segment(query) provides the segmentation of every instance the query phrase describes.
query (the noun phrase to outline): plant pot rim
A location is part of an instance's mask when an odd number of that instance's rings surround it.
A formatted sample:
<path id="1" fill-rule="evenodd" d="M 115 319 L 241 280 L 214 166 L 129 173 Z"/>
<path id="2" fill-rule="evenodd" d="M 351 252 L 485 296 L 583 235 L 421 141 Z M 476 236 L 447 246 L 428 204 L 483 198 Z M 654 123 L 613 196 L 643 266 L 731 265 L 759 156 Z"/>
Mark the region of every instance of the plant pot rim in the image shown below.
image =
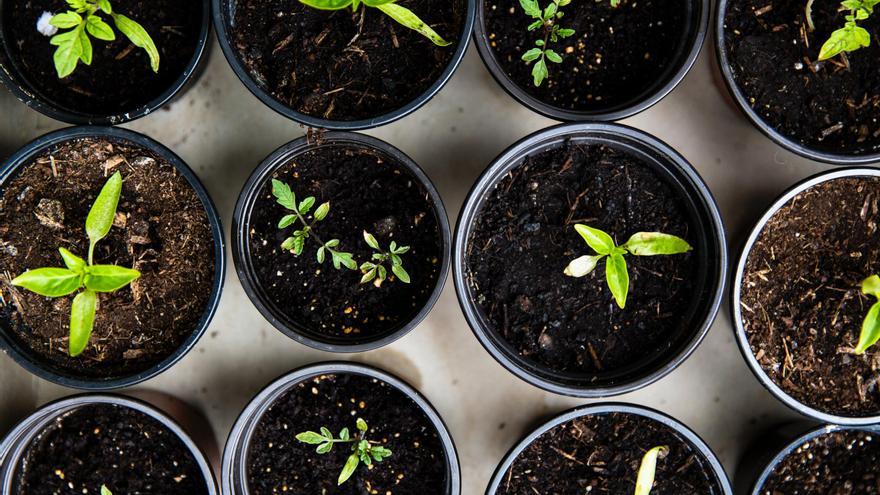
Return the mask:
<path id="1" fill-rule="evenodd" d="M 485 15 L 484 4 L 486 0 L 477 0 L 476 13 L 473 35 L 474 43 L 485 66 L 496 81 L 511 97 L 527 108 L 545 117 L 564 122 L 597 121 L 617 121 L 630 117 L 650 108 L 671 93 L 685 77 L 696 62 L 706 39 L 709 26 L 710 0 L 686 0 L 700 10 L 698 26 L 691 28 L 695 32 L 686 42 L 685 47 L 676 59 L 680 65 L 677 70 L 664 72 L 662 77 L 667 79 L 666 83 L 656 88 L 650 88 L 627 103 L 605 110 L 583 111 L 569 110 L 548 104 L 526 92 L 508 76 L 500 65 L 489 45 L 488 35 L 485 28 Z M 695 24 L 689 21 L 688 26 Z"/>
<path id="2" fill-rule="evenodd" d="M 439 193 L 429 178 L 416 162 L 400 150 L 386 142 L 368 135 L 344 131 L 330 131 L 323 134 L 318 143 L 311 141 L 307 135 L 284 144 L 262 160 L 245 183 L 236 203 L 232 223 L 232 254 L 236 272 L 246 294 L 262 315 L 278 330 L 293 340 L 310 347 L 327 352 L 348 353 L 362 352 L 379 348 L 394 342 L 414 329 L 429 313 L 441 295 L 450 266 L 451 236 L 447 213 Z M 440 232 L 442 261 L 437 280 L 429 298 L 419 312 L 396 330 L 378 337 L 350 343 L 319 336 L 304 326 L 298 327 L 287 315 L 279 314 L 266 302 L 251 263 L 248 231 L 254 204 L 261 188 L 276 170 L 287 165 L 292 157 L 319 146 L 340 144 L 358 146 L 376 150 L 394 159 L 420 183 L 429 194 Z"/>
<path id="3" fill-rule="evenodd" d="M 133 374 L 108 379 L 77 377 L 45 368 L 38 359 L 34 359 L 31 351 L 6 335 L 6 329 L 0 327 L 0 348 L 21 366 L 32 374 L 49 381 L 67 387 L 94 391 L 111 390 L 134 385 L 154 377 L 171 367 L 181 359 L 194 347 L 209 325 L 218 307 L 224 283 L 226 265 L 224 240 L 220 217 L 208 193 L 191 168 L 171 150 L 148 136 L 124 128 L 95 126 L 80 126 L 65 128 L 48 133 L 32 141 L 14 153 L 0 168 L 0 190 L 20 168 L 45 149 L 65 141 L 82 138 L 92 138 L 127 141 L 156 153 L 171 164 L 187 182 L 203 205 L 213 238 L 214 248 L 214 278 L 209 299 L 198 323 L 190 334 L 174 352 L 147 369 Z"/>
<path id="4" fill-rule="evenodd" d="M 136 120 L 161 108 L 175 97 L 195 76 L 207 50 L 211 29 L 211 7 L 210 0 L 188 0 L 202 3 L 201 28 L 193 55 L 182 73 L 172 84 L 152 100 L 129 111 L 111 115 L 92 115 L 65 109 L 41 99 L 38 94 L 20 85 L 12 74 L 18 72 L 7 59 L 8 53 L 5 47 L 5 36 L 0 26 L 0 82 L 24 104 L 53 119 L 75 125 L 117 125 Z M 0 0 L 0 8 L 4 1 L 15 1 L 13 0 Z"/>
<path id="5" fill-rule="evenodd" d="M 231 13 L 237 0 L 212 0 L 213 20 L 219 44 L 230 67 L 245 87 L 264 104 L 279 114 L 307 127 L 343 131 L 351 131 L 369 129 L 388 124 L 403 118 L 419 109 L 438 93 L 452 77 L 463 59 L 467 49 L 473 27 L 477 0 L 466 0 L 466 11 L 461 33 L 458 37 L 454 55 L 438 78 L 422 93 L 399 108 L 370 118 L 347 121 L 322 118 L 308 115 L 298 111 L 280 101 L 254 81 L 248 70 L 240 60 L 230 38 L 230 32 L 233 21 Z"/>
<path id="6" fill-rule="evenodd" d="M 850 426 L 861 426 L 880 423 L 880 411 L 873 416 L 857 417 L 849 417 L 826 413 L 798 401 L 789 395 L 770 378 L 759 364 L 752 351 L 742 322 L 743 318 L 741 307 L 741 286 L 748 257 L 757 239 L 770 219 L 794 197 L 804 191 L 827 181 L 848 177 L 880 177 L 880 169 L 867 167 L 846 167 L 819 173 L 798 182 L 789 188 L 774 200 L 749 233 L 738 256 L 732 278 L 729 304 L 734 331 L 739 349 L 750 369 L 761 384 L 775 397 L 793 410 L 805 416 L 822 422 Z"/>
<path id="7" fill-rule="evenodd" d="M 0 487 L 4 493 L 11 493 L 11 485 L 14 481 L 15 469 L 21 457 L 27 450 L 33 438 L 62 413 L 84 406 L 98 404 L 108 404 L 130 408 L 146 415 L 157 421 L 165 428 L 174 433 L 192 455 L 205 481 L 208 495 L 219 495 L 215 477 L 204 453 L 176 421 L 156 407 L 142 400 L 120 395 L 103 393 L 105 394 L 80 394 L 60 399 L 47 403 L 18 423 L 6 436 L 0 444 Z"/>
<path id="8" fill-rule="evenodd" d="M 392 386 L 417 404 L 435 428 L 442 444 L 447 462 L 447 488 L 446 495 L 461 495 L 461 472 L 455 443 L 442 418 L 429 401 L 417 390 L 401 378 L 379 368 L 364 364 L 339 361 L 326 361 L 303 366 L 286 373 L 274 380 L 253 397 L 237 418 L 227 439 L 222 458 L 221 489 L 225 495 L 248 495 L 247 482 L 247 452 L 250 445 L 254 430 L 265 411 L 282 395 L 293 386 L 313 376 L 337 374 L 356 374 L 378 379 Z"/>
<path id="9" fill-rule="evenodd" d="M 619 402 L 606 402 L 596 404 L 576 407 L 563 412 L 531 431 L 509 450 L 497 467 L 486 489 L 486 495 L 495 495 L 500 485 L 504 480 L 504 476 L 521 453 L 537 439 L 555 427 L 580 417 L 611 413 L 623 413 L 640 416 L 653 420 L 670 428 L 687 441 L 690 445 L 705 458 L 712 470 L 716 480 L 724 495 L 732 495 L 733 491 L 728 476 L 713 450 L 693 431 L 683 423 L 664 413 L 649 407 L 634 404 Z"/>
<path id="10" fill-rule="evenodd" d="M 727 7 L 731 0 L 720 0 L 716 9 L 715 30 L 715 40 L 717 61 L 726 87 L 739 109 L 761 133 L 778 145 L 798 155 L 812 160 L 835 165 L 865 165 L 880 161 L 880 152 L 860 155 L 827 152 L 808 147 L 782 134 L 766 122 L 752 109 L 735 80 L 731 69 L 729 56 L 725 43 L 725 19 Z"/>
<path id="11" fill-rule="evenodd" d="M 800 446 L 807 442 L 824 435 L 836 432 L 855 430 L 875 432 L 880 434 L 880 425 L 847 426 L 841 425 L 828 424 L 815 427 L 803 434 L 799 435 L 778 452 L 760 473 L 758 477 L 751 486 L 748 492 L 751 495 L 763 495 L 762 489 L 767 480 L 773 473 L 776 467 L 781 462 Z"/>
<path id="12" fill-rule="evenodd" d="M 616 123 L 570 123 L 561 124 L 538 131 L 516 142 L 496 157 L 475 182 L 467 196 L 460 212 L 454 236 L 453 264 L 453 279 L 459 304 L 467 322 L 478 340 L 494 359 L 520 379 L 549 392 L 581 398 L 601 398 L 630 392 L 650 385 L 673 371 L 693 353 L 707 334 L 719 310 L 725 289 L 728 269 L 726 237 L 721 216 L 712 194 L 697 172 L 683 156 L 658 138 L 637 129 Z M 635 150 L 635 143 L 662 156 L 664 168 L 680 173 L 679 180 L 686 180 L 693 192 L 682 190 L 685 186 L 681 185 L 675 189 L 681 197 L 690 197 L 706 216 L 706 239 L 717 241 L 717 249 L 716 268 L 706 275 L 707 299 L 705 318 L 698 319 L 692 336 L 685 346 L 651 373 L 643 374 L 639 378 L 608 386 L 568 385 L 547 379 L 530 372 L 512 359 L 496 343 L 491 335 L 495 331 L 482 324 L 479 310 L 469 296 L 470 290 L 465 280 L 467 243 L 473 221 L 479 215 L 481 202 L 486 194 L 508 170 L 518 166 L 522 158 L 541 145 L 557 142 L 578 135 L 602 136 L 596 142 L 613 143 Z"/>

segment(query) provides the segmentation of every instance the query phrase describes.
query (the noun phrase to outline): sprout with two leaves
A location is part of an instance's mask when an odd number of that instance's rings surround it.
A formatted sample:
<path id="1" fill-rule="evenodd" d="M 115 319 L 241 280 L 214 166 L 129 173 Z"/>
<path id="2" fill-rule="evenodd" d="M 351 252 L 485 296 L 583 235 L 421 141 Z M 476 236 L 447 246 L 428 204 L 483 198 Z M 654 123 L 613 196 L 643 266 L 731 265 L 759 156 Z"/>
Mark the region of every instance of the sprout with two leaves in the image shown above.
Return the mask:
<path id="1" fill-rule="evenodd" d="M 647 451 L 643 457 L 639 468 L 637 480 L 635 488 L 634 495 L 649 495 L 653 487 L 655 478 L 656 468 L 658 458 L 665 458 L 669 452 L 668 446 L 657 446 Z"/>
<path id="2" fill-rule="evenodd" d="M 12 285 L 21 287 L 43 296 L 56 298 L 66 296 L 80 291 L 74 298 L 71 306 L 69 348 L 69 356 L 77 356 L 85 350 L 92 332 L 98 303 L 97 292 L 111 293 L 126 287 L 141 275 L 137 270 L 118 266 L 94 264 L 94 251 L 97 243 L 109 233 L 115 217 L 123 183 L 121 174 L 117 171 L 106 182 L 88 213 L 85 226 L 90 242 L 88 253 L 88 262 L 64 248 L 58 248 L 66 268 L 39 268 L 25 272 L 11 281 Z"/>
<path id="3" fill-rule="evenodd" d="M 686 253 L 693 248 L 683 239 L 673 235 L 656 232 L 641 232 L 633 234 L 625 244 L 617 246 L 611 236 L 603 231 L 583 224 L 577 224 L 573 227 L 597 254 L 582 256 L 570 262 L 564 271 L 565 275 L 573 277 L 582 277 L 592 272 L 601 260 L 606 257 L 606 280 L 609 288 L 618 306 L 624 309 L 629 289 L 629 278 L 626 261 L 624 256 L 630 254 L 637 256 L 672 255 Z"/>
<path id="4" fill-rule="evenodd" d="M 343 428 L 340 432 L 338 437 L 334 437 L 331 431 L 326 427 L 321 427 L 319 432 L 308 431 L 295 435 L 297 440 L 304 443 L 318 446 L 316 450 L 318 454 L 325 454 L 330 452 L 336 443 L 351 444 L 351 453 L 338 477 L 338 485 L 341 485 L 351 477 L 361 462 L 370 467 L 373 461 L 380 462 L 392 455 L 392 451 L 375 442 L 369 441 L 366 437 L 368 430 L 367 423 L 359 417 L 356 422 L 357 434 L 352 438 L 348 428 Z"/>
<path id="5" fill-rule="evenodd" d="M 391 270 L 401 282 L 410 283 L 410 276 L 403 266 L 401 255 L 409 251 L 410 246 L 398 246 L 395 240 L 391 242 L 387 251 L 381 248 L 374 236 L 364 230 L 363 235 L 366 244 L 375 251 L 372 256 L 372 261 L 361 264 L 360 269 L 363 275 L 360 283 L 367 283 L 372 281 L 375 287 L 379 288 L 387 277 L 387 270 L 384 264 L 390 261 L 390 266 Z"/>
<path id="6" fill-rule="evenodd" d="M 333 11 L 345 9 L 350 6 L 353 12 L 357 12 L 360 6 L 376 8 L 400 24 L 426 37 L 436 45 L 443 47 L 448 46 L 452 43 L 445 40 L 412 11 L 396 3 L 398 0 L 299 0 L 302 4 L 316 9 Z"/>

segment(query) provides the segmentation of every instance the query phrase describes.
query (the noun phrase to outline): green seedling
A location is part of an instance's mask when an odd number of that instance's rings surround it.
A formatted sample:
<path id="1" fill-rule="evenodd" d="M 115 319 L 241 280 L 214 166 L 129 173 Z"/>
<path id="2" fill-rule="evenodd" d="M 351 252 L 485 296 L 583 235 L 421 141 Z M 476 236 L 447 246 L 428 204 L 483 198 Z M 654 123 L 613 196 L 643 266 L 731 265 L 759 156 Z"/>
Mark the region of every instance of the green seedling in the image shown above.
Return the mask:
<path id="1" fill-rule="evenodd" d="M 103 41 L 112 41 L 116 39 L 116 35 L 111 26 L 102 18 L 102 14 L 110 16 L 116 28 L 136 46 L 145 50 L 149 57 L 152 70 L 158 73 L 160 62 L 160 55 L 158 49 L 150 36 L 141 24 L 113 10 L 109 0 L 66 0 L 71 10 L 54 15 L 49 22 L 53 26 L 66 31 L 54 35 L 49 42 L 57 48 L 54 55 L 54 63 L 59 78 L 65 78 L 74 72 L 80 62 L 91 66 L 93 55 L 93 48 L 90 36 Z"/>
<path id="2" fill-rule="evenodd" d="M 562 27 L 559 23 L 564 14 L 560 9 L 570 4 L 572 0 L 553 0 L 542 10 L 537 0 L 519 0 L 524 13 L 534 20 L 528 27 L 529 31 L 540 31 L 541 35 L 534 42 L 535 46 L 524 53 L 521 58 L 527 64 L 532 64 L 532 74 L 534 85 L 538 88 L 549 75 L 547 61 L 560 64 L 563 60 L 561 55 L 550 47 L 549 43 L 557 43 L 560 39 L 567 38 L 575 34 L 575 30 Z"/>
<path id="3" fill-rule="evenodd" d="M 648 450 L 641 461 L 634 493 L 634 495 L 649 495 L 652 489 L 654 484 L 657 461 L 667 456 L 669 451 L 668 447 L 664 446 L 659 446 Z"/>
<path id="4" fill-rule="evenodd" d="M 417 32 L 427 38 L 438 46 L 444 47 L 452 44 L 445 40 L 412 11 L 396 3 L 397 0 L 298 0 L 304 4 L 315 9 L 326 10 L 341 10 L 350 6 L 353 12 L 357 12 L 362 3 L 365 10 L 368 7 L 375 8 L 387 15 L 392 19 L 402 25 Z"/>
<path id="5" fill-rule="evenodd" d="M 626 262 L 624 256 L 630 254 L 637 256 L 671 255 L 684 253 L 693 249 L 685 240 L 673 235 L 655 232 L 640 232 L 632 235 L 624 245 L 617 246 L 610 235 L 600 230 L 581 224 L 577 224 L 573 227 L 597 254 L 589 256 L 582 256 L 570 262 L 564 271 L 565 275 L 576 277 L 582 277 L 592 272 L 603 258 L 607 257 L 606 264 L 606 280 L 609 288 L 616 302 L 621 309 L 625 307 L 629 286 L 629 277 Z"/>
<path id="6" fill-rule="evenodd" d="M 857 24 L 861 21 L 867 20 L 873 12 L 875 6 L 880 4 L 880 0 L 843 0 L 841 4 L 840 10 L 849 12 L 845 17 L 846 22 L 843 27 L 834 31 L 821 47 L 818 60 L 827 60 L 844 53 L 849 53 L 871 45 L 871 35 L 869 31 Z M 812 16 L 812 8 L 813 0 L 809 0 L 805 9 L 808 28 L 812 31 L 814 27 Z"/>
<path id="7" fill-rule="evenodd" d="M 863 321 L 859 341 L 854 352 L 857 354 L 863 354 L 880 340 L 880 300 L 879 300 L 872 305 Z M 880 299 L 880 275 L 872 275 L 862 281 L 861 286 L 862 293 Z"/>
<path id="8" fill-rule="evenodd" d="M 94 265 L 94 250 L 97 243 L 109 233 L 115 217 L 122 186 L 122 175 L 117 171 L 106 182 L 91 208 L 86 220 L 86 231 L 90 241 L 88 252 L 88 263 L 65 248 L 58 248 L 66 268 L 39 268 L 25 272 L 11 281 L 12 285 L 21 287 L 43 296 L 56 298 L 66 296 L 83 289 L 74 297 L 71 308 L 70 323 L 69 354 L 75 357 L 82 353 L 88 344 L 93 329 L 98 300 L 96 294 L 114 292 L 127 286 L 141 275 L 139 271 L 114 265 Z"/>
<path id="9" fill-rule="evenodd" d="M 102 485 L 101 488 L 101 495 L 113 495 L 111 491 L 106 485 Z"/>
<path id="10" fill-rule="evenodd" d="M 363 419 L 358 418 L 356 422 L 357 434 L 352 438 L 348 428 L 343 428 L 340 432 L 338 437 L 334 437 L 331 431 L 325 427 L 320 427 L 320 432 L 306 431 L 295 436 L 297 440 L 303 443 L 317 446 L 317 454 L 325 454 L 331 451 L 336 443 L 351 444 L 351 453 L 338 477 L 338 485 L 341 485 L 351 477 L 361 462 L 368 466 L 372 465 L 372 461 L 381 462 L 392 455 L 392 451 L 375 442 L 369 441 L 366 437 L 369 428 Z"/>
<path id="11" fill-rule="evenodd" d="M 372 261 L 361 264 L 360 269 L 363 274 L 361 279 L 361 283 L 367 283 L 372 281 L 375 287 L 380 287 L 387 277 L 387 271 L 385 263 L 390 261 L 390 267 L 392 272 L 401 282 L 410 283 L 410 276 L 404 268 L 402 262 L 401 255 L 409 251 L 410 246 L 399 246 L 392 240 L 387 251 L 382 249 L 373 235 L 365 231 L 363 233 L 364 239 L 368 246 L 375 251 L 372 256 Z"/>

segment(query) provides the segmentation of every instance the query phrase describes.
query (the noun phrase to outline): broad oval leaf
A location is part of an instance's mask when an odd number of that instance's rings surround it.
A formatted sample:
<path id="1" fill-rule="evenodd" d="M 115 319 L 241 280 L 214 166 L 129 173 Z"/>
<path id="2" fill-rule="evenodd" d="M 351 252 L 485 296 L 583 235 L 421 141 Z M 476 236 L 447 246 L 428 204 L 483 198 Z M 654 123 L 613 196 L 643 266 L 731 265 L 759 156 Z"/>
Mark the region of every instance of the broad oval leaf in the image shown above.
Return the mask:
<path id="1" fill-rule="evenodd" d="M 564 269 L 564 274 L 571 277 L 582 277 L 592 272 L 596 267 L 598 263 L 605 255 L 598 255 L 592 256 L 586 255 L 578 258 L 570 262 L 568 266 Z"/>
<path id="2" fill-rule="evenodd" d="M 283 229 L 295 223 L 298 217 L 294 214 L 290 214 L 284 216 L 280 221 L 278 225 L 278 229 Z"/>
<path id="3" fill-rule="evenodd" d="M 95 15 L 87 17 L 86 24 L 86 28 L 89 34 L 90 34 L 97 39 L 107 41 L 111 41 L 115 40 L 115 34 L 110 25 L 108 24 L 99 17 Z"/>
<path id="4" fill-rule="evenodd" d="M 73 28 L 83 22 L 83 18 L 78 13 L 71 11 L 60 13 L 52 17 L 49 22 L 53 26 L 63 29 Z"/>
<path id="5" fill-rule="evenodd" d="M 414 13 L 410 10 L 394 3 L 390 3 L 377 6 L 377 8 L 402 25 L 415 31 L 426 37 L 438 46 L 449 46 L 451 43 L 445 40 Z"/>
<path id="6" fill-rule="evenodd" d="M 60 254 L 64 262 L 68 269 L 77 273 L 82 273 L 86 266 L 85 260 L 79 257 L 68 250 L 64 248 L 59 248 Z"/>
<path id="7" fill-rule="evenodd" d="M 871 308 L 863 321 L 858 344 L 857 345 L 854 352 L 857 354 L 863 354 L 872 346 L 880 340 L 880 302 L 876 302 Z"/>
<path id="8" fill-rule="evenodd" d="M 93 54 L 93 49 L 91 41 L 86 32 L 84 28 L 78 28 L 80 39 L 82 46 L 82 51 L 80 56 L 80 60 L 87 65 L 91 65 Z"/>
<path id="9" fill-rule="evenodd" d="M 101 10 L 108 14 L 112 14 L 112 7 L 109 1 L 110 0 L 97 0 L 98 5 Z"/>
<path id="10" fill-rule="evenodd" d="M 344 428 L 340 431 L 339 435 L 339 439 L 344 441 L 348 441 L 350 438 L 350 433 L 348 428 Z"/>
<path id="11" fill-rule="evenodd" d="M 667 255 L 680 254 L 692 250 L 692 246 L 682 238 L 673 235 L 656 232 L 640 232 L 632 235 L 630 238 L 622 247 L 634 255 L 641 256 Z"/>
<path id="12" fill-rule="evenodd" d="M 362 432 L 366 432 L 368 429 L 367 423 L 362 418 L 358 418 L 356 421 L 356 426 L 358 430 Z"/>
<path id="13" fill-rule="evenodd" d="M 92 244 L 96 243 L 105 237 L 109 232 L 112 226 L 121 193 L 123 180 L 120 172 L 116 172 L 107 180 L 91 208 L 86 219 L 86 230 Z"/>
<path id="14" fill-rule="evenodd" d="M 145 50 L 150 59 L 151 67 L 153 71 L 158 73 L 160 62 L 160 54 L 155 44 L 150 36 L 144 28 L 137 22 L 121 14 L 111 14 L 117 28 L 136 46 Z"/>
<path id="15" fill-rule="evenodd" d="M 532 48 L 526 52 L 522 55 L 521 59 L 526 62 L 530 62 L 540 58 L 543 52 L 542 48 Z"/>
<path id="16" fill-rule="evenodd" d="M 70 356 L 75 357 L 82 353 L 85 349 L 92 333 L 97 304 L 97 297 L 95 292 L 89 290 L 85 290 L 77 295 L 74 299 L 71 308 L 70 327 L 69 350 Z"/>
<path id="17" fill-rule="evenodd" d="M 73 271 L 63 268 L 41 268 L 25 272 L 11 281 L 11 285 L 22 287 L 37 294 L 48 297 L 59 297 L 71 294 L 81 287 L 81 275 Z"/>
<path id="18" fill-rule="evenodd" d="M 381 250 L 378 242 L 373 235 L 368 232 L 364 230 L 363 233 L 363 237 L 368 246 L 376 250 Z"/>
<path id="19" fill-rule="evenodd" d="M 861 289 L 864 294 L 872 295 L 880 299 L 880 276 L 876 275 L 873 275 L 863 280 L 861 284 Z"/>
<path id="20" fill-rule="evenodd" d="M 326 217 L 329 212 L 330 206 L 330 202 L 325 202 L 320 205 L 316 210 L 313 216 L 314 216 L 315 220 L 320 221 Z"/>
<path id="21" fill-rule="evenodd" d="M 624 257 L 620 254 L 611 254 L 606 261 L 606 277 L 608 286 L 618 306 L 622 309 L 625 307 L 629 286 L 629 279 L 627 267 Z"/>
<path id="22" fill-rule="evenodd" d="M 87 273 L 85 279 L 85 284 L 86 288 L 96 292 L 112 292 L 121 289 L 140 277 L 140 272 L 136 270 L 114 265 L 95 265 L 87 268 Z"/>
<path id="23" fill-rule="evenodd" d="M 649 495 L 653 487 L 655 478 L 657 459 L 661 456 L 665 456 L 668 451 L 668 447 L 664 446 L 659 446 L 651 449 L 644 455 L 640 465 L 634 495 Z"/>
<path id="24" fill-rule="evenodd" d="M 547 68 L 546 63 L 542 57 L 534 65 L 532 71 L 533 81 L 535 86 L 537 87 L 541 86 L 542 82 L 548 77 L 549 73 Z"/>
<path id="25" fill-rule="evenodd" d="M 325 437 L 318 433 L 311 431 L 307 431 L 298 434 L 294 437 L 299 441 L 307 444 L 318 445 L 326 441 Z"/>
<path id="26" fill-rule="evenodd" d="M 606 255 L 611 254 L 616 246 L 611 236 L 603 231 L 583 224 L 577 224 L 573 227 L 577 232 L 595 252 L 601 255 Z"/>
<path id="27" fill-rule="evenodd" d="M 360 461 L 357 451 L 349 456 L 342 470 L 339 475 L 338 480 L 338 485 L 341 485 L 345 482 L 352 476 L 356 469 Z"/>
<path id="28" fill-rule="evenodd" d="M 391 267 L 392 272 L 396 275 L 399 280 L 405 283 L 410 283 L 410 277 L 408 273 L 403 267 L 402 265 L 398 264 L 393 264 Z"/>
<path id="29" fill-rule="evenodd" d="M 352 4 L 352 0 L 300 0 L 301 3 L 310 7 L 322 10 L 339 10 L 347 7 Z"/>

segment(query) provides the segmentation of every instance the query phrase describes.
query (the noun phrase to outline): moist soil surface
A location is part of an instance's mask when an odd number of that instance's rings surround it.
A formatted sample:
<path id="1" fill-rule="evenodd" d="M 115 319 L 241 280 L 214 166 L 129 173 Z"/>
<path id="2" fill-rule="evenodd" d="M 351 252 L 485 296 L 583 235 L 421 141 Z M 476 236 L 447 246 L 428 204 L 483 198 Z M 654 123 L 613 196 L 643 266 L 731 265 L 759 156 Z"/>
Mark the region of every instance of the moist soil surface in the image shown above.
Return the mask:
<path id="1" fill-rule="evenodd" d="M 404 0 L 399 4 L 409 9 L 452 45 L 440 47 L 416 32 L 401 25 L 377 9 L 362 7 L 355 13 L 349 8 L 331 12 L 310 8 L 296 0 L 236 0 L 235 17 L 230 36 L 232 46 L 256 83 L 284 105 L 309 116 L 340 121 L 368 119 L 399 109 L 426 91 L 443 73 L 456 51 L 456 41 L 461 35 L 466 15 L 466 2 L 462 0 Z"/>
<path id="2" fill-rule="evenodd" d="M 763 486 L 761 493 L 777 494 L 870 495 L 880 494 L 880 478 L 877 471 L 877 466 L 880 461 L 880 443 L 876 432 L 848 430 L 822 435 L 800 446 L 786 457 L 775 469 Z"/>
<path id="3" fill-rule="evenodd" d="M 769 126 L 788 138 L 807 147 L 827 152 L 857 155 L 880 152 L 880 75 L 875 64 L 880 56 L 880 43 L 875 42 L 880 33 L 880 16 L 875 15 L 859 24 L 871 33 L 873 40 L 870 46 L 845 55 L 849 68 L 841 57 L 817 63 L 820 48 L 833 31 L 844 26 L 846 13 L 838 12 L 839 2 L 819 1 L 813 3 L 812 16 L 816 31 L 809 32 L 805 18 L 805 2 L 762 0 L 730 0 L 725 17 L 725 46 L 728 51 L 733 77 L 748 103 Z"/>
<path id="4" fill-rule="evenodd" d="M 265 298 L 288 320 L 288 324 L 324 339 L 330 339 L 344 343 L 362 342 L 389 334 L 410 321 L 426 304 L 438 281 L 442 265 L 442 236 L 432 200 L 420 182 L 394 159 L 379 151 L 357 145 L 325 143 L 301 153 L 276 171 L 272 177 L 288 184 L 299 201 L 309 196 L 316 197 L 316 206 L 330 201 L 330 211 L 324 220 L 315 224 L 313 235 L 307 239 L 303 253 L 299 256 L 280 248 L 285 239 L 303 226 L 298 223 L 284 229 L 278 229 L 279 221 L 290 212 L 277 203 L 272 193 L 271 181 L 267 178 L 253 207 L 249 224 L 248 242 L 252 264 Z M 370 260 L 374 251 L 363 241 L 364 230 L 374 234 L 382 249 L 387 250 L 391 241 L 412 248 L 400 257 L 412 281 L 408 285 L 394 277 L 386 261 L 389 277 L 379 288 L 370 283 L 360 284 L 360 270 L 334 269 L 329 254 L 323 264 L 318 263 L 316 253 L 321 244 L 318 240 L 340 239 L 337 251 L 352 253 L 358 264 Z"/>
<path id="5" fill-rule="evenodd" d="M 14 495 L 66 495 L 99 494 L 101 486 L 105 485 L 115 494 L 146 494 L 195 495 L 208 494 L 206 482 L 192 453 L 178 437 L 156 420 L 141 412 L 125 407 L 108 404 L 98 404 L 79 407 L 58 417 L 32 441 L 17 468 Z"/>
<path id="6" fill-rule="evenodd" d="M 110 141 L 89 138 L 66 141 L 44 152 L 5 183 L 0 198 L 0 271 L 3 275 L 0 323 L 7 335 L 55 371 L 79 377 L 112 378 L 141 372 L 172 354 L 193 331 L 205 311 L 214 281 L 214 244 L 204 207 L 191 186 L 172 165 L 150 151 L 126 141 Z M 29 269 L 64 266 L 57 248 L 64 247 L 85 259 L 89 243 L 84 226 L 88 212 L 110 174 L 120 170 L 124 183 L 113 229 L 96 246 L 95 263 L 133 267 L 142 273 L 131 285 L 112 293 L 99 294 L 99 305 L 90 342 L 84 353 L 74 359 L 68 356 L 69 313 L 73 297 L 47 298 L 9 284 L 9 280 Z"/>
<path id="7" fill-rule="evenodd" d="M 880 219 L 880 178 L 837 178 L 815 186 L 797 195 L 770 218 L 748 255 L 741 287 L 742 322 L 753 354 L 770 379 L 796 400 L 826 413 L 854 417 L 880 415 L 880 349 L 873 347 L 860 357 L 852 353 L 858 341 L 862 321 L 875 299 L 861 294 L 860 286 L 862 279 L 880 272 L 878 223 Z"/>
<path id="8" fill-rule="evenodd" d="M 109 15 L 100 16 L 115 30 L 116 38 L 112 43 L 91 38 L 94 51 L 91 67 L 80 63 L 73 74 L 63 79 L 58 78 L 53 59 L 56 47 L 50 45 L 49 38 L 36 31 L 37 20 L 43 12 L 60 13 L 69 9 L 65 0 L 3 1 L 2 10 L 6 47 L 16 67 L 31 88 L 43 98 L 65 109 L 91 115 L 110 114 L 117 115 L 133 111 L 155 99 L 172 86 L 185 70 L 195 53 L 201 29 L 203 3 L 196 0 L 130 0 L 112 3 L 114 10 L 140 23 L 152 37 L 160 53 L 160 68 L 158 74 L 152 71 L 149 58 L 144 50 L 136 47 L 115 27 Z"/>
<path id="9" fill-rule="evenodd" d="M 485 29 L 490 48 L 504 73 L 523 90 L 539 100 L 554 107 L 574 111 L 600 111 L 632 103 L 645 92 L 656 87 L 669 69 L 684 42 L 689 0 L 622 0 L 618 8 L 611 7 L 610 0 L 574 2 L 559 9 L 565 14 L 558 22 L 564 28 L 575 29 L 576 35 L 547 44 L 563 58 L 562 64 L 547 62 L 550 77 L 536 88 L 531 73 L 533 63 L 527 65 L 521 58 L 524 53 L 535 46 L 535 41 L 544 38 L 543 30 L 527 31 L 533 19 L 525 14 L 517 0 L 484 0 Z M 540 1 L 543 8 L 547 2 Z"/>
<path id="10" fill-rule="evenodd" d="M 652 495 L 719 495 L 723 493 L 706 458 L 687 441 L 669 427 L 645 417 L 626 413 L 605 413 L 580 417 L 560 425 L 543 434 L 520 453 L 505 475 L 496 493 L 502 495 L 567 494 L 633 494 L 641 461 L 646 451 L 659 446 L 665 446 L 669 449 L 666 456 L 658 460 Z"/>
<path id="11" fill-rule="evenodd" d="M 567 277 L 563 272 L 570 261 L 583 255 L 595 254 L 573 228 L 579 222 L 608 232 L 620 245 L 636 232 L 662 232 L 682 237 L 698 250 L 685 209 L 676 192 L 648 165 L 626 153 L 605 146 L 568 143 L 527 157 L 491 190 L 475 221 L 467 246 L 467 279 L 477 303 L 496 334 L 509 343 L 522 357 L 552 371 L 579 376 L 600 376 L 663 354 L 691 331 L 684 315 L 693 303 L 698 264 L 692 252 L 679 255 L 646 257 L 626 256 L 631 285 L 625 310 L 615 305 L 605 279 L 605 259 L 593 272 L 582 278 Z"/>
<path id="12" fill-rule="evenodd" d="M 447 493 L 446 457 L 437 430 L 419 406 L 396 388 L 380 380 L 358 374 L 333 374 L 310 378 L 297 384 L 277 399 L 259 420 L 249 446 L 247 472 L 250 492 L 256 495 L 270 495 L 287 492 L 315 494 L 354 495 L 382 494 L 407 495 L 441 495 Z M 357 418 L 364 418 L 369 428 L 365 439 L 391 449 L 391 456 L 369 467 L 361 464 L 347 482 L 337 487 L 337 478 L 351 452 L 350 444 L 338 443 L 328 454 L 317 454 L 314 447 L 295 440 L 297 433 L 328 427 L 337 439 L 343 427 L 358 434 L 355 424 Z"/>

